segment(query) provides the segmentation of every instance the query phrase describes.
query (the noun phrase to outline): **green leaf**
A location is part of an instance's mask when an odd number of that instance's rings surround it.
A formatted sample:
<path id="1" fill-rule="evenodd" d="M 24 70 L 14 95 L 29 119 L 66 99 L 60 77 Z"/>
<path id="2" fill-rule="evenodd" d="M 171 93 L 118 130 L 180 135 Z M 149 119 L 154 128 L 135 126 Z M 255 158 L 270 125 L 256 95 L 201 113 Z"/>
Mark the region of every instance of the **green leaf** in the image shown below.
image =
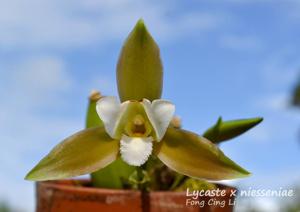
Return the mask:
<path id="1" fill-rule="evenodd" d="M 121 102 L 128 100 L 140 100 L 144 98 L 148 99 L 151 101 L 155 99 L 160 99 L 162 91 L 163 75 L 163 69 L 161 61 L 160 56 L 159 48 L 145 26 L 143 20 L 139 20 L 125 42 L 121 51 L 117 67 L 117 78 L 118 90 Z"/>
<path id="2" fill-rule="evenodd" d="M 238 136 L 244 133 L 250 129 L 254 127 L 261 122 L 262 122 L 263 118 L 258 117 L 258 118 L 245 119 L 226 121 L 224 122 L 221 117 L 220 117 L 215 125 L 208 129 L 203 135 L 206 138 L 215 143 L 220 143 L 220 142 L 228 140 Z"/>
<path id="3" fill-rule="evenodd" d="M 187 176 L 177 173 L 176 174 L 174 180 L 170 188 L 170 190 L 174 190 L 175 189 L 180 185 L 181 185 L 186 178 L 188 178 Z"/>
<path id="4" fill-rule="evenodd" d="M 129 165 L 120 158 L 117 158 L 114 162 L 105 167 L 104 168 L 92 173 L 91 175 L 92 183 L 94 187 L 109 188 L 116 189 L 120 189 L 124 188 L 125 185 L 129 183 L 128 180 L 130 175 L 135 171 L 135 167 Z"/>
<path id="5" fill-rule="evenodd" d="M 30 180 L 38 181 L 59 179 L 72 177 L 90 173 L 104 167 L 109 164 L 117 158 L 119 151 L 119 141 L 110 138 L 102 127 L 96 127 L 81 131 L 69 137 L 60 143 L 28 173 L 25 179 Z"/>
<path id="6" fill-rule="evenodd" d="M 158 158 L 170 168 L 182 174 L 192 177 L 213 180 L 221 180 L 239 178 L 248 176 L 250 173 L 235 163 L 226 156 L 224 154 L 218 147 L 206 139 L 193 133 L 183 130 L 169 127 L 162 141 L 156 144 L 155 149 L 155 154 L 157 154 Z"/>
<path id="7" fill-rule="evenodd" d="M 291 102 L 293 106 L 295 106 L 300 107 L 300 80 L 295 87 L 292 94 Z"/>
<path id="8" fill-rule="evenodd" d="M 187 178 L 180 186 L 175 189 L 177 191 L 186 191 L 187 189 L 194 190 L 212 190 L 217 188 L 216 184 L 208 182 L 204 180 L 195 179 L 191 178 Z"/>
<path id="9" fill-rule="evenodd" d="M 122 189 L 123 187 L 124 181 L 126 181 L 133 172 L 135 169 L 134 167 L 129 165 L 122 160 L 121 158 L 117 158 L 116 160 L 107 166 L 95 172 L 91 173 L 91 177 L 93 186 L 96 187 L 109 188 Z M 103 126 L 103 123 L 99 117 L 96 111 L 96 103 L 101 97 L 100 93 L 95 91 L 90 95 L 89 102 L 86 120 L 86 128 L 88 128 L 98 126 Z"/>

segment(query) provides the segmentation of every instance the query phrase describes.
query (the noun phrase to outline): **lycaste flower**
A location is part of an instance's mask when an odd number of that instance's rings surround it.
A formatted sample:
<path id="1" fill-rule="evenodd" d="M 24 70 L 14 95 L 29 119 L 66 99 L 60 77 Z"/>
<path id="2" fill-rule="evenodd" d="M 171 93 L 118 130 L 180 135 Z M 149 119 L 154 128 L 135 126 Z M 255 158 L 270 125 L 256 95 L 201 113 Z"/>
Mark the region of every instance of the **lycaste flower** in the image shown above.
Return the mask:
<path id="1" fill-rule="evenodd" d="M 66 178 L 95 172 L 107 166 L 120 157 L 129 164 L 135 166 L 140 166 L 145 163 L 150 155 L 158 158 L 170 168 L 182 174 L 193 177 L 215 180 L 232 179 L 249 175 L 249 173 L 231 160 L 214 144 L 205 138 L 193 133 L 171 126 L 170 122 L 174 114 L 175 107 L 172 103 L 160 99 L 162 91 L 163 73 L 158 46 L 148 32 L 142 20 L 140 20 L 126 41 L 122 49 L 117 67 L 117 77 L 119 96 L 122 103 L 118 102 L 114 97 L 104 97 L 99 100 L 96 106 L 97 112 L 105 126 L 94 127 L 83 130 L 65 139 L 58 145 L 27 174 L 26 179 L 38 181 Z M 221 129 L 221 122 L 207 133 L 207 137 Z M 229 127 L 224 127 L 228 134 L 227 138 L 233 135 Z"/>
<path id="2" fill-rule="evenodd" d="M 97 112 L 104 124 L 106 132 L 114 139 L 120 140 L 120 151 L 122 159 L 130 165 L 139 166 L 145 163 L 152 152 L 153 142 L 160 142 L 164 135 L 169 125 L 175 110 L 175 106 L 170 102 L 163 100 L 155 100 L 151 103 L 148 99 L 144 99 L 141 101 L 126 101 L 121 104 L 115 97 L 102 97 L 97 103 Z"/>
<path id="3" fill-rule="evenodd" d="M 98 170 L 106 166 L 111 163 L 120 156 L 126 162 L 131 165 L 139 166 L 145 163 L 151 154 L 157 157 L 170 168 L 178 172 L 192 177 L 209 179 L 214 180 L 238 178 L 247 176 L 249 173 L 225 156 L 221 150 L 215 145 L 206 139 L 193 133 L 181 129 L 175 128 L 169 125 L 175 110 L 175 106 L 171 103 L 167 101 L 159 99 L 151 102 L 146 99 L 139 101 L 133 100 L 120 103 L 113 97 L 103 97 L 97 103 L 97 111 L 105 126 L 91 128 L 81 131 L 66 139 L 52 150 L 25 178 L 29 180 L 46 180 L 66 178 L 90 173 Z"/>

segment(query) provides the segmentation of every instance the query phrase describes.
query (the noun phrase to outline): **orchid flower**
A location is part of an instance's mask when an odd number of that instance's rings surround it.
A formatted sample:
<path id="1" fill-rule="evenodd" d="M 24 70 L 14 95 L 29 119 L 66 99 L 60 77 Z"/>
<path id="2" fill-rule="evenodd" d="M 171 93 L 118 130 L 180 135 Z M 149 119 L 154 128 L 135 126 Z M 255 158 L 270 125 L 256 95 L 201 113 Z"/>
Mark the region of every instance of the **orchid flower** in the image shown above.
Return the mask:
<path id="1" fill-rule="evenodd" d="M 147 30 L 143 22 L 139 21 L 127 39 L 121 53 L 117 69 L 117 75 L 118 89 L 121 102 L 114 97 L 103 97 L 98 100 L 95 108 L 104 126 L 94 127 L 83 130 L 65 139 L 59 144 L 28 173 L 25 179 L 39 181 L 66 178 L 91 173 L 103 168 L 120 158 L 131 166 L 140 166 L 147 162 L 150 155 L 158 158 L 170 168 L 180 173 L 191 177 L 215 180 L 231 179 L 246 176 L 250 173 L 232 161 L 214 144 L 205 138 L 193 133 L 179 128 L 173 127 L 170 123 L 174 115 L 175 107 L 171 102 L 161 99 L 162 87 L 162 66 L 159 54 L 159 48 Z"/>
<path id="2" fill-rule="evenodd" d="M 170 102 L 163 100 L 155 100 L 151 103 L 148 99 L 143 99 L 141 102 L 137 101 L 125 101 L 121 105 L 115 97 L 102 97 L 97 103 L 96 111 L 103 122 L 106 131 L 112 139 L 120 140 L 120 152 L 122 159 L 130 165 L 137 166 L 144 164 L 152 152 L 153 146 L 153 142 L 159 142 L 163 137 L 171 121 L 176 107 Z"/>

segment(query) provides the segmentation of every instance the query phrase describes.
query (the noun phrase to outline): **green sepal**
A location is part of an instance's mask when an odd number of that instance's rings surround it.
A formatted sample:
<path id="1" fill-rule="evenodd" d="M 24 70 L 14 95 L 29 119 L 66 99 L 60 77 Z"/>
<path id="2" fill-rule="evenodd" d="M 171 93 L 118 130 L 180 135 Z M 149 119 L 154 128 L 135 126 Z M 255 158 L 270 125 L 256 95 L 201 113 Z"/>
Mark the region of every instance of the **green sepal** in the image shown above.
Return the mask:
<path id="1" fill-rule="evenodd" d="M 134 167 L 129 165 L 122 160 L 121 158 L 117 158 L 116 160 L 107 166 L 95 172 L 91 173 L 91 178 L 93 186 L 96 187 L 108 188 L 121 189 L 124 187 L 124 183 L 129 183 L 127 182 L 126 182 L 130 175 L 132 174 L 135 169 Z M 96 111 L 96 103 L 101 97 L 99 94 L 99 98 L 91 98 L 92 96 L 90 97 L 89 102 L 87 113 L 86 122 L 86 128 L 98 126 L 103 126 L 103 123 L 99 117 Z"/>
<path id="2" fill-rule="evenodd" d="M 81 175 L 91 173 L 108 165 L 118 157 L 119 151 L 119 141 L 111 139 L 109 135 L 105 131 L 103 127 L 96 127 L 83 130 L 67 138 L 60 143 L 29 172 L 25 178 L 28 180 L 39 181 L 59 179 L 67 178 Z"/>
<path id="3" fill-rule="evenodd" d="M 206 138 L 214 143 L 218 143 L 231 139 L 240 135 L 244 133 L 254 127 L 261 122 L 262 122 L 263 118 L 257 117 L 259 118 L 244 119 L 225 121 L 224 122 L 220 116 L 216 124 L 207 130 L 202 136 Z"/>
<path id="4" fill-rule="evenodd" d="M 238 165 L 230 159 L 214 144 L 205 138 L 202 137 L 188 131 L 169 127 L 162 141 L 156 144 L 154 151 L 158 158 L 170 168 L 184 175 L 196 178 L 212 180 L 221 180 L 239 178 L 248 176 L 250 173 Z"/>
<path id="5" fill-rule="evenodd" d="M 143 20 L 139 20 L 134 28 L 126 40 L 121 51 L 118 62 L 117 69 L 117 82 L 119 95 L 121 102 L 128 100 L 137 100 L 139 101 L 145 98 L 151 101 L 160 98 L 162 93 L 163 75 L 163 70 L 159 48 L 145 26 Z"/>

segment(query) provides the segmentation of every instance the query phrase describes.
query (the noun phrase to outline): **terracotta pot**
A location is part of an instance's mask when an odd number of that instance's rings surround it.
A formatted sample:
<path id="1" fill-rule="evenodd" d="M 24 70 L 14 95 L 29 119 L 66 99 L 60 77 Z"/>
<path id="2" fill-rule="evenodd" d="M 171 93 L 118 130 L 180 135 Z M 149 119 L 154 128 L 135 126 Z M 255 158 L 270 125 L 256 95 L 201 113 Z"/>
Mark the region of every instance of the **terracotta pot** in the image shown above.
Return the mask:
<path id="1" fill-rule="evenodd" d="M 58 181 L 49 181 L 37 183 L 36 192 L 37 190 L 37 212 L 94 212 L 92 211 L 111 212 L 119 211 L 126 212 L 178 212 L 185 211 L 192 212 L 196 211 L 207 212 L 231 212 L 233 209 L 233 205 L 228 204 L 229 202 L 233 203 L 235 197 L 230 197 L 231 191 L 235 191 L 235 188 L 218 185 L 219 188 L 226 190 L 226 195 L 223 197 L 215 197 L 213 198 L 201 197 L 195 201 L 201 202 L 203 201 L 206 203 L 202 206 L 196 205 L 186 205 L 187 197 L 185 192 L 158 191 L 146 193 L 141 193 L 140 191 L 93 188 L 88 180 L 62 180 Z M 226 203 L 223 207 L 218 203 L 223 201 Z"/>

